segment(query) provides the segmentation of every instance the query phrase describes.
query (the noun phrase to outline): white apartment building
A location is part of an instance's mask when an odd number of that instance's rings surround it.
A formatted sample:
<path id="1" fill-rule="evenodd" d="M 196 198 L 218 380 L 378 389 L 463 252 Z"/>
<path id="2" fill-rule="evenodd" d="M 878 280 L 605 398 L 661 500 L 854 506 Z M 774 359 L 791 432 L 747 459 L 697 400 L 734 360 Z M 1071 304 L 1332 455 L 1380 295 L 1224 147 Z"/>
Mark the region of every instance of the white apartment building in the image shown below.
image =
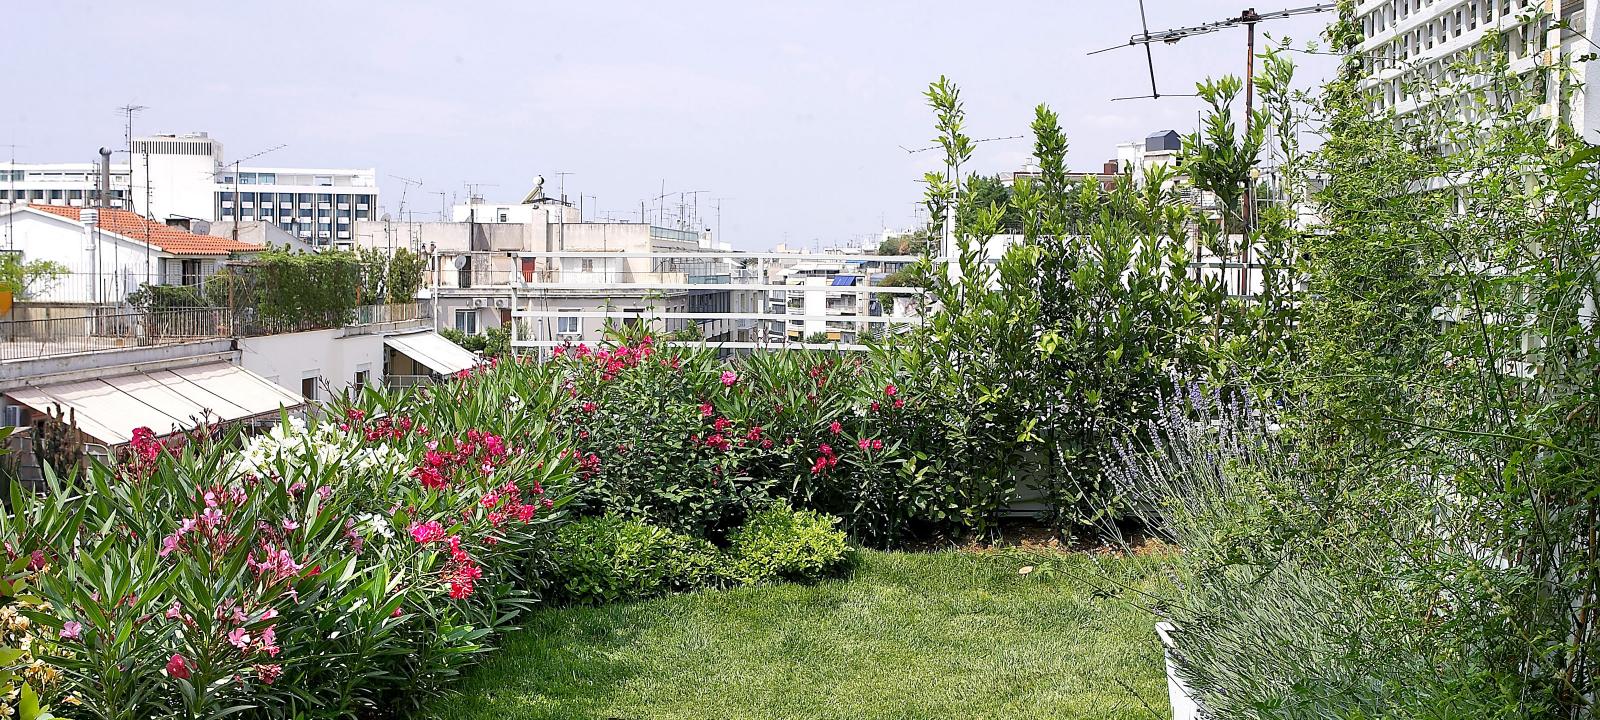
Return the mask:
<path id="1" fill-rule="evenodd" d="M 264 221 L 273 223 L 303 241 L 319 245 L 352 240 L 355 221 L 377 219 L 379 195 L 375 169 L 300 168 L 236 166 L 226 162 L 222 142 L 202 132 L 134 138 L 131 162 L 110 163 L 110 206 L 130 210 L 159 221 L 176 220 Z M 0 202 L 18 202 L 69 207 L 95 206 L 98 196 L 99 162 L 74 163 L 0 163 Z"/>
<path id="2" fill-rule="evenodd" d="M 759 314 L 764 306 L 756 291 L 739 289 L 739 282 L 753 279 L 754 273 L 721 256 L 708 234 L 641 223 L 583 223 L 576 208 L 557 200 L 537 196 L 524 203 L 487 203 L 475 200 L 451 209 L 452 222 L 358 221 L 353 245 L 383 249 L 406 248 L 430 256 L 424 291 L 432 301 L 437 326 L 472 334 L 517 323 L 519 340 L 553 345 L 568 342 L 594 342 L 603 338 L 607 321 L 620 324 L 656 320 L 653 326 L 666 333 L 691 328 L 710 341 L 747 341 L 753 336 L 756 322 L 728 317 L 698 320 L 682 316 L 696 313 Z"/>
<path id="3" fill-rule="evenodd" d="M 1373 110 L 1393 110 L 1402 116 L 1436 100 L 1425 91 L 1447 75 L 1450 64 L 1462 59 L 1492 33 L 1502 34 L 1511 69 L 1519 73 L 1550 72 L 1564 64 L 1571 67 L 1584 87 L 1599 81 L 1600 66 L 1580 59 L 1594 50 L 1584 36 L 1596 37 L 1598 0 L 1366 0 L 1356 5 L 1356 20 L 1363 38 L 1357 49 L 1365 66 L 1361 88 L 1373 91 Z M 1542 115 L 1553 118 L 1562 103 L 1568 103 L 1573 124 L 1590 142 L 1599 139 L 1590 134 L 1600 127 L 1600 107 L 1588 107 L 1582 97 L 1558 98 L 1559 83 L 1547 81 Z"/>

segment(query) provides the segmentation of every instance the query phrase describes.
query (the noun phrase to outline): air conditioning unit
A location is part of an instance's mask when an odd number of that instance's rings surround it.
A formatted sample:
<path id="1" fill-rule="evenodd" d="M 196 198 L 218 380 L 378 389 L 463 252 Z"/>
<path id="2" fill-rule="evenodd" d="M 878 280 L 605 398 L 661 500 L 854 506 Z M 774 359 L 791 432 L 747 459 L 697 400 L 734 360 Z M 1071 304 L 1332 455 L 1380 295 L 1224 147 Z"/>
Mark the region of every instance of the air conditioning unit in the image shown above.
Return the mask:
<path id="1" fill-rule="evenodd" d="M 481 308 L 488 307 L 488 298 L 472 298 L 472 306 L 476 308 Z"/>
<path id="2" fill-rule="evenodd" d="M 507 299 L 503 298 L 497 298 L 493 300 L 493 305 L 495 308 L 504 309 L 508 307 L 509 303 Z"/>

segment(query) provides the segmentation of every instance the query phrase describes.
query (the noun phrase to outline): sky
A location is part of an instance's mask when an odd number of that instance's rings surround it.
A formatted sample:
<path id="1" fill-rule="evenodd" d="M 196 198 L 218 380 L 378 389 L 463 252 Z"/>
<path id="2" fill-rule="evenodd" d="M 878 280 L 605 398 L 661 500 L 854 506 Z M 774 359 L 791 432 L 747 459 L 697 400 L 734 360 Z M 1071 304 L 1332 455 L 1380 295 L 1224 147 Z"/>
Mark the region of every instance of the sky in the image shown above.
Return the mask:
<path id="1" fill-rule="evenodd" d="M 435 219 L 444 200 L 464 202 L 470 183 L 489 201 L 516 202 L 542 174 L 549 196 L 561 189 L 592 218 L 638 219 L 642 202 L 654 214 L 658 198 L 669 215 L 698 206 L 698 222 L 741 250 L 842 244 L 915 223 L 923 172 L 942 168 L 937 152 L 906 152 L 930 145 L 935 131 L 922 92 L 942 74 L 960 84 L 972 138 L 1026 135 L 1036 104 L 1047 103 L 1062 116 L 1072 170 L 1096 170 L 1123 143 L 1163 129 L 1193 130 L 1200 104 L 1196 98 L 1111 101 L 1150 92 L 1144 52 L 1132 46 L 1089 57 L 1089 51 L 1124 43 L 1141 28 L 1136 0 L 1005 0 L 992 3 L 882 0 L 622 2 L 441 1 L 105 2 L 55 0 L 26 3 L 8 12 L 8 102 L 0 105 L 0 150 L 23 162 L 90 162 L 100 146 L 124 147 L 124 105 L 147 106 L 134 119 L 134 134 L 206 131 L 223 142 L 228 161 L 283 145 L 245 165 L 377 168 L 384 208 L 398 216 L 402 198 L 415 219 Z M 1236 28 L 1152 48 L 1161 93 L 1191 93 L 1196 80 L 1244 71 L 1244 30 Z M 1145 0 L 1151 31 L 1237 17 L 1242 0 Z M 986 173 L 1021 169 L 1031 156 L 1029 139 L 982 142 L 969 170 Z M 1326 13 L 1262 23 L 1262 34 L 1305 46 L 1330 18 Z M 1297 53 L 1299 85 L 1315 86 L 1332 68 L 1327 56 Z"/>

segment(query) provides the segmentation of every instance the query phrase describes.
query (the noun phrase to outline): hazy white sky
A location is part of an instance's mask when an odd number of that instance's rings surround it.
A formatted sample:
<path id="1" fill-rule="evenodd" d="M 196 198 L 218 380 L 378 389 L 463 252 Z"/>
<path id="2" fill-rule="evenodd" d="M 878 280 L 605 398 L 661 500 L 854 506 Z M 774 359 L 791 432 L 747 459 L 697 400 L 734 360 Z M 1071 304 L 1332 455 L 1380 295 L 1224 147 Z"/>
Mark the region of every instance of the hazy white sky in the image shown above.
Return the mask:
<path id="1" fill-rule="evenodd" d="M 1097 169 L 1119 143 L 1161 129 L 1193 129 L 1198 102 L 1192 98 L 1111 102 L 1109 98 L 1149 92 L 1143 52 L 1133 47 L 1087 58 L 1085 52 L 1123 42 L 1140 28 L 1135 0 L 763 2 L 330 1 L 220 2 L 216 0 L 122 3 L 52 0 L 20 4 L 7 11 L 8 103 L 0 107 L 0 146 L 14 144 L 18 161 L 93 161 L 98 146 L 123 147 L 123 119 L 115 108 L 131 103 L 148 106 L 136 119 L 135 134 L 208 130 L 234 159 L 281 144 L 288 146 L 253 162 L 263 164 L 378 168 L 386 209 L 398 210 L 404 176 L 425 182 L 407 194 L 411 211 L 437 215 L 441 192 L 465 198 L 465 183 L 481 183 L 489 200 L 518 200 L 542 172 L 552 196 L 564 171 L 568 199 L 616 217 L 638 216 L 640 204 L 662 193 L 698 190 L 702 225 L 715 226 L 714 197 L 722 199 L 722 236 L 741 249 L 764 249 L 780 242 L 830 244 L 912 222 L 922 172 L 939 164 L 934 152 L 909 155 L 899 148 L 929 145 L 932 121 L 920 93 L 942 73 L 961 83 L 974 138 L 1025 134 L 1035 103 L 1046 102 L 1062 114 L 1074 169 Z M 1153 49 L 1162 92 L 1191 92 L 1196 79 L 1244 70 L 1244 30 L 1233 29 Z M 1240 14 L 1242 0 L 1146 0 L 1152 30 L 1198 24 Z M 981 144 L 973 171 L 1018 169 L 1030 154 L 1028 140 Z M 1263 31 L 1301 43 L 1315 38 L 1329 14 L 1264 23 Z M 1321 82 L 1330 58 L 1301 54 L 1303 85 Z M 1281 0 L 1283 7 L 1309 5 L 1311 0 Z"/>

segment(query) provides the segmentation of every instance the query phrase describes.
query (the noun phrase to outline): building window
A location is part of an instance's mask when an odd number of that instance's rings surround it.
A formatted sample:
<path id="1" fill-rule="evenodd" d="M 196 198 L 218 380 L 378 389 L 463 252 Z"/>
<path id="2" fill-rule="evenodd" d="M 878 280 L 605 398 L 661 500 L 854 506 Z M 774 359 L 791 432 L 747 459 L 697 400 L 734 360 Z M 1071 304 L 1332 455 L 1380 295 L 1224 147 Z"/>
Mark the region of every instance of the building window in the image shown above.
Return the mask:
<path id="1" fill-rule="evenodd" d="M 202 261 L 197 259 L 185 259 L 181 261 L 181 283 L 185 286 L 197 286 L 200 284 L 202 271 Z"/>
<path id="2" fill-rule="evenodd" d="M 557 319 L 557 333 L 561 335 L 577 335 L 581 333 L 580 318 L 576 316 L 559 316 Z"/>
<path id="3" fill-rule="evenodd" d="M 581 260 L 580 268 L 582 272 L 594 272 L 594 259 L 586 258 Z"/>
<path id="4" fill-rule="evenodd" d="M 350 392 L 350 396 L 353 400 L 359 398 L 363 390 L 367 387 L 370 377 L 370 371 L 366 370 L 359 370 L 355 373 Z"/>
<path id="5" fill-rule="evenodd" d="M 459 332 L 470 335 L 474 335 L 478 333 L 477 311 L 468 309 L 459 309 L 455 311 L 455 329 Z"/>
<path id="6" fill-rule="evenodd" d="M 314 177 L 313 185 L 318 186 L 333 186 L 333 180 L 332 176 L 323 176 L 319 175 Z"/>
<path id="7" fill-rule="evenodd" d="M 313 402 L 318 399 L 318 382 L 320 378 L 315 375 L 303 378 L 301 382 L 301 392 L 304 399 Z"/>

